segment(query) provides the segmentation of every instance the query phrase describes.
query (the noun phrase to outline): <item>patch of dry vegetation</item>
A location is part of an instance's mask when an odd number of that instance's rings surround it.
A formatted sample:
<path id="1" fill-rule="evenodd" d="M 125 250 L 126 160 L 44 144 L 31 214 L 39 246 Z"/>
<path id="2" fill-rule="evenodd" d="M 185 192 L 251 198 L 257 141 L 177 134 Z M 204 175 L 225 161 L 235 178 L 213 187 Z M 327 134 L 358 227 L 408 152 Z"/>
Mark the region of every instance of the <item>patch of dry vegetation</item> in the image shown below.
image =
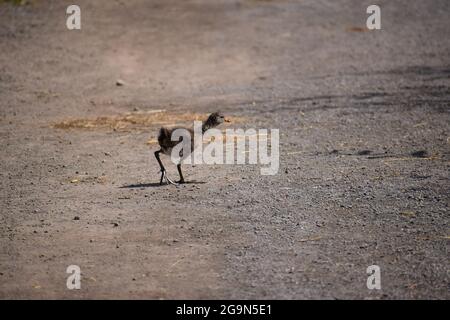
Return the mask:
<path id="1" fill-rule="evenodd" d="M 53 125 L 54 128 L 63 129 L 85 129 L 89 130 L 102 129 L 125 130 L 164 126 L 192 125 L 193 121 L 204 121 L 208 116 L 208 114 L 202 113 L 196 113 L 186 112 L 182 113 L 168 112 L 165 110 L 153 110 L 149 111 L 141 111 L 109 116 L 102 116 L 90 119 L 86 118 L 82 119 L 73 119 L 60 122 Z M 244 119 L 237 117 L 226 117 L 233 123 L 237 123 L 242 121 Z"/>

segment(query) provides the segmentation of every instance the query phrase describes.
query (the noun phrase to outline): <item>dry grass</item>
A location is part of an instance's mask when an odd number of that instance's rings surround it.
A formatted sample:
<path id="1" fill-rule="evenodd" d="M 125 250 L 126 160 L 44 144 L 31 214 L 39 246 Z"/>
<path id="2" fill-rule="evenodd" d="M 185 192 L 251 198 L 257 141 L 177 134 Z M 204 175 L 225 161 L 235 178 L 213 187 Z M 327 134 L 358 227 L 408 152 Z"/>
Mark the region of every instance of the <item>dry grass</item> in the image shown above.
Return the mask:
<path id="1" fill-rule="evenodd" d="M 82 129 L 91 130 L 102 129 L 125 130 L 139 129 L 151 127 L 186 125 L 192 125 L 193 121 L 204 121 L 208 116 L 208 114 L 200 113 L 192 113 L 188 112 L 180 113 L 168 112 L 165 110 L 152 110 L 150 111 L 142 112 L 142 111 L 110 116 L 103 116 L 91 119 L 73 119 L 60 122 L 53 125 L 54 128 L 63 129 Z M 242 122 L 243 118 L 233 117 L 226 117 L 232 123 Z"/>

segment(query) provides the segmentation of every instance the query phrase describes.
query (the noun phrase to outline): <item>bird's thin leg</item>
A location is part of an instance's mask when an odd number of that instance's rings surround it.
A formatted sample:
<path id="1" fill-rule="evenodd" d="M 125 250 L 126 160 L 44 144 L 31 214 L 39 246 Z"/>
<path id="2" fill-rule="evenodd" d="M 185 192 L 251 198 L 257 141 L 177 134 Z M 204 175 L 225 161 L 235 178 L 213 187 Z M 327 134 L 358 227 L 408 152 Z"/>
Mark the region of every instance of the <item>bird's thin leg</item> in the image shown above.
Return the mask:
<path id="1" fill-rule="evenodd" d="M 156 150 L 154 154 L 160 166 L 161 176 L 160 181 L 160 185 L 162 185 L 163 180 L 165 176 L 165 169 L 160 159 L 159 155 L 161 151 L 162 150 L 158 150 L 157 152 Z"/>
<path id="2" fill-rule="evenodd" d="M 161 151 L 162 150 L 159 150 L 154 153 L 157 160 L 160 166 L 161 172 L 160 185 L 162 185 L 164 179 L 166 180 L 167 184 L 175 184 L 172 180 L 168 178 L 166 171 L 166 170 L 163 165 L 161 160 L 160 159 L 159 155 Z"/>
<path id="3" fill-rule="evenodd" d="M 181 163 L 179 163 L 178 165 L 177 163 L 178 174 L 179 172 L 180 180 L 179 179 L 178 183 L 182 184 L 180 183 L 185 183 L 182 173 L 181 168 Z"/>

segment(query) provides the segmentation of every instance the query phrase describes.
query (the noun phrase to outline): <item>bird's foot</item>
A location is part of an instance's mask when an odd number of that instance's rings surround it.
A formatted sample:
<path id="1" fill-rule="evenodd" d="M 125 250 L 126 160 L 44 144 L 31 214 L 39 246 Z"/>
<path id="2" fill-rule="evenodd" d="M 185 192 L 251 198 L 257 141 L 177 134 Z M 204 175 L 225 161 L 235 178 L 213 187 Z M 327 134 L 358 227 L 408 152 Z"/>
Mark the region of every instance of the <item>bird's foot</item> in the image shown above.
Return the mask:
<path id="1" fill-rule="evenodd" d="M 167 175 L 166 171 L 165 170 L 161 170 L 161 174 L 160 185 L 164 184 L 163 183 L 163 180 L 165 180 L 167 184 L 178 185 L 170 179 Z"/>
<path id="2" fill-rule="evenodd" d="M 183 179 L 181 179 L 175 183 L 180 184 L 184 184 L 185 182 L 185 180 Z"/>

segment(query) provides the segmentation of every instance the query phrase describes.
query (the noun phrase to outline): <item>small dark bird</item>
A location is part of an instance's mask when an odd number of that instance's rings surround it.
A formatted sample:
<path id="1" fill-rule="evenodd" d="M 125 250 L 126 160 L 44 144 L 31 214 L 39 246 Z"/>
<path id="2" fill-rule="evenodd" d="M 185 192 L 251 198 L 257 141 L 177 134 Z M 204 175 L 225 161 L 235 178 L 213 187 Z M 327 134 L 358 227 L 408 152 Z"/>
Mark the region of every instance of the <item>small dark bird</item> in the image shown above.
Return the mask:
<path id="1" fill-rule="evenodd" d="M 184 129 L 188 131 L 191 139 L 191 144 L 190 149 L 188 154 L 182 154 L 182 150 L 180 153 L 180 158 L 184 158 L 188 156 L 193 152 L 195 144 L 194 139 L 194 132 L 193 128 L 178 127 L 170 128 L 163 127 L 159 129 L 158 138 L 158 142 L 161 148 L 161 149 L 155 152 L 155 156 L 160 166 L 161 172 L 160 184 L 162 185 L 164 178 L 168 184 L 180 184 L 185 183 L 182 173 L 181 168 L 181 163 L 177 163 L 177 167 L 180 178 L 180 180 L 176 183 L 169 179 L 167 175 L 166 170 L 162 163 L 160 159 L 160 153 L 162 153 L 170 156 L 174 147 L 178 144 L 182 142 L 182 137 L 177 141 L 172 141 L 171 137 L 173 132 L 178 129 Z M 202 123 L 202 134 L 209 129 L 217 126 L 226 121 L 224 116 L 219 112 L 211 113 L 205 122 Z"/>

